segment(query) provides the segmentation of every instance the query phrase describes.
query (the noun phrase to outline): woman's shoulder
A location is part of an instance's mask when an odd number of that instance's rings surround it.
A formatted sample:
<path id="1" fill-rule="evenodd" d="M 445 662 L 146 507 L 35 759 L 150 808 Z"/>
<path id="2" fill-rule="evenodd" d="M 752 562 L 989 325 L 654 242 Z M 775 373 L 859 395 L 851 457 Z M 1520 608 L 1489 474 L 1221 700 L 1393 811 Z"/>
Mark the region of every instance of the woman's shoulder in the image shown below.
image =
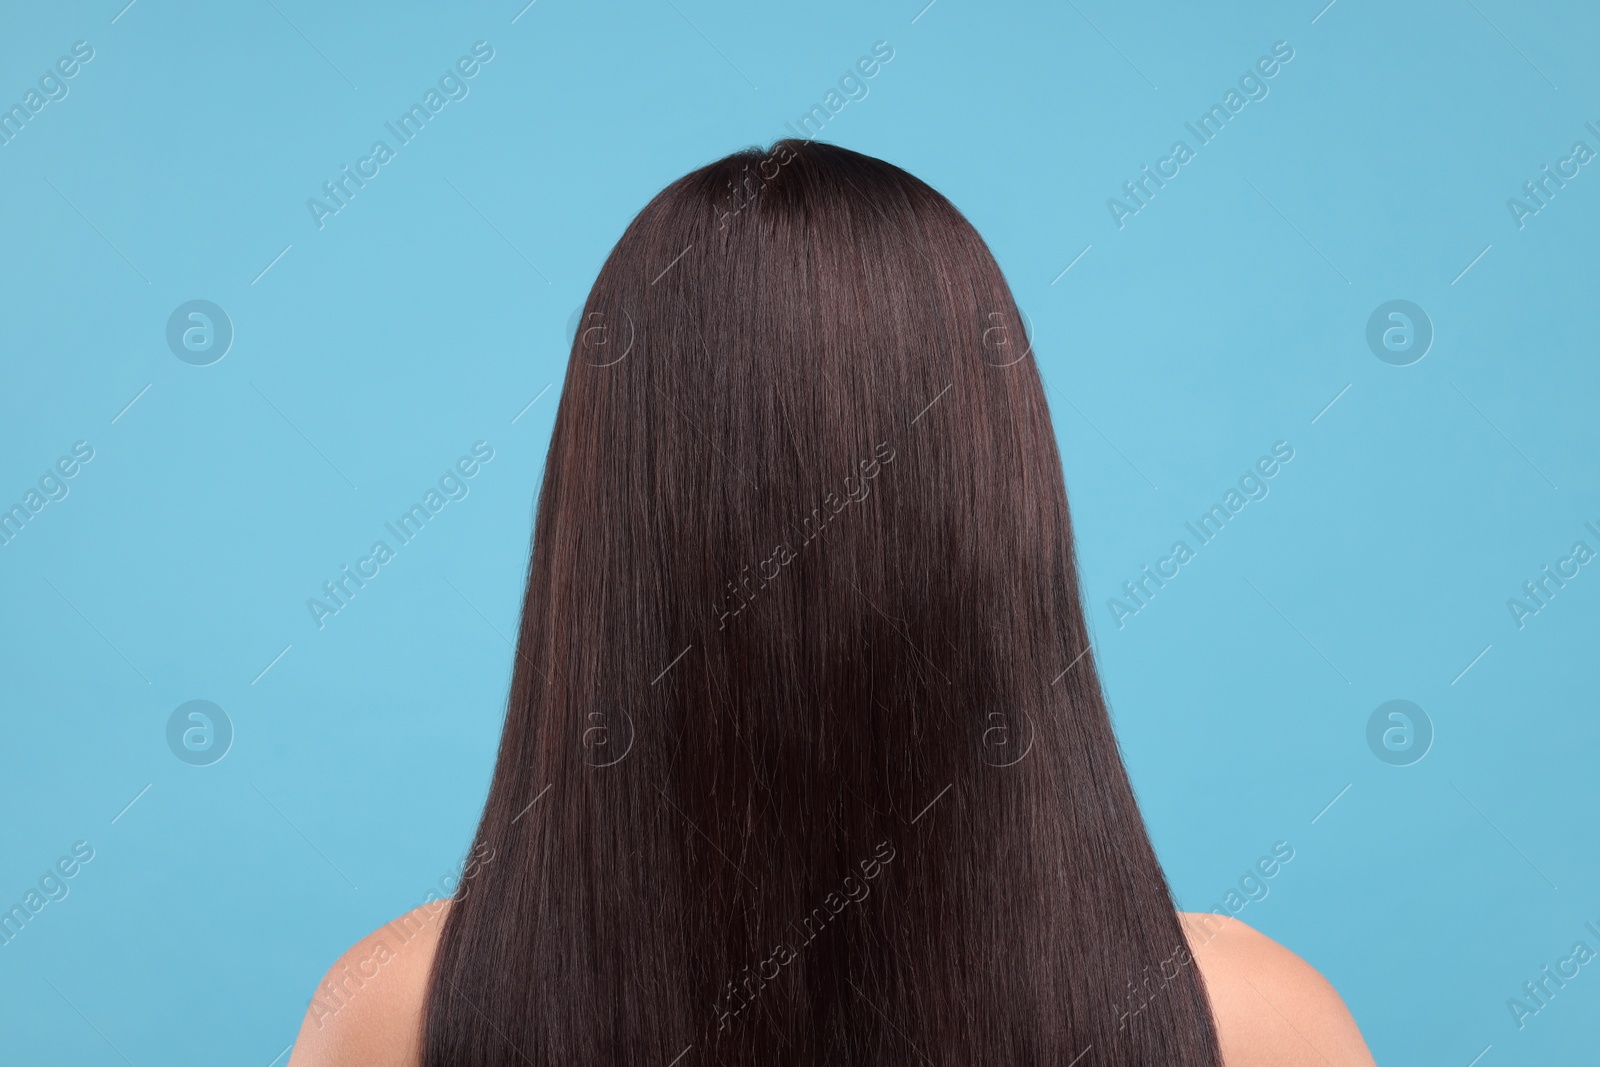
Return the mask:
<path id="1" fill-rule="evenodd" d="M 1239 920 L 1210 913 L 1180 913 L 1181 922 L 1210 999 L 1226 1067 L 1372 1067 L 1374 1061 L 1351 1014 L 1333 986 L 1309 964 L 1293 952 Z"/>
<path id="2" fill-rule="evenodd" d="M 1226 1067 L 1372 1067 L 1373 1060 L 1350 1013 L 1333 987 L 1298 955 L 1239 920 L 1208 913 L 1182 913 L 1180 919 L 1212 1006 Z M 421 1038 L 430 971 L 449 900 L 435 900 L 360 939 L 331 966 L 312 997 L 288 1067 L 417 1067 L 421 1061 Z"/>
<path id="3" fill-rule="evenodd" d="M 422 1030 L 431 966 L 450 900 L 438 898 L 377 929 L 353 945 L 333 964 L 314 992 L 287 1067 L 417 1067 L 421 1061 Z"/>

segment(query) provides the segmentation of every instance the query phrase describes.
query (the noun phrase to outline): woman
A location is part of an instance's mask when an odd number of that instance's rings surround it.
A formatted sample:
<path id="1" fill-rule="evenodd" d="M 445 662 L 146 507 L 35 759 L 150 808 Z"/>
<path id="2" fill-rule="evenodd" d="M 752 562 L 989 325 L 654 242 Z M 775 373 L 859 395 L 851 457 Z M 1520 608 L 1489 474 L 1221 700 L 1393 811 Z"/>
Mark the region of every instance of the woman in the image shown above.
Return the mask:
<path id="1" fill-rule="evenodd" d="M 629 225 L 592 287 L 569 363 L 544 473 L 509 704 L 492 785 L 460 889 L 360 942 L 330 973 L 313 1002 L 290 1065 L 709 1064 L 1360 1065 L 1372 1062 L 1339 996 L 1299 958 L 1236 921 L 1177 915 L 1119 755 L 1088 644 L 1060 461 L 1044 394 L 1011 293 L 981 237 L 943 195 L 889 163 L 822 143 L 787 140 L 734 154 L 671 183 Z"/>

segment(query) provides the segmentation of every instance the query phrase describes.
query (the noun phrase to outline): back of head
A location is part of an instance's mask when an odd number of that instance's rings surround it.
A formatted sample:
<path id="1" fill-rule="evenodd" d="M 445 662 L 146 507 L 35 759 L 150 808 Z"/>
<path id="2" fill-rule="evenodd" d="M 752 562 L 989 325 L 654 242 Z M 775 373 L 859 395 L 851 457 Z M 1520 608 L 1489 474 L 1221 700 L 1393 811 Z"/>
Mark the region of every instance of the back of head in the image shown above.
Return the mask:
<path id="1" fill-rule="evenodd" d="M 436 962 L 425 1028 L 429 1064 L 908 1063 L 1003 1064 L 1086 1063 L 1216 1065 L 1219 1055 L 1203 992 L 1131 791 L 1101 695 L 1079 597 L 1062 471 L 1039 374 L 1004 277 L 977 232 L 943 196 L 892 164 L 818 142 L 786 141 L 724 158 L 669 185 L 629 225 L 595 281 L 571 355 L 542 482 L 506 726 L 475 848 L 489 856 L 452 907 Z"/>

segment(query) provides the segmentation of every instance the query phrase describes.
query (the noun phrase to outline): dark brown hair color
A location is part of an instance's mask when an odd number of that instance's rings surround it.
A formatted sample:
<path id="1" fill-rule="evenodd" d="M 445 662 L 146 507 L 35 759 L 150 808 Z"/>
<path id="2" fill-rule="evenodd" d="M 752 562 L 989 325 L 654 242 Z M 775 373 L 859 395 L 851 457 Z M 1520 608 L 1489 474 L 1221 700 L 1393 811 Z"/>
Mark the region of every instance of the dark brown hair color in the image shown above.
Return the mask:
<path id="1" fill-rule="evenodd" d="M 491 855 L 450 909 L 436 958 L 424 1026 L 427 1065 L 572 1065 L 1216 1065 L 1221 1061 L 1207 1000 L 1119 753 L 1088 644 L 1062 470 L 1042 381 L 1006 280 L 979 234 L 945 197 L 893 164 L 820 142 L 788 140 L 734 154 L 671 183 L 632 220 L 598 274 L 573 343 L 542 481 L 503 738 L 474 848 Z"/>

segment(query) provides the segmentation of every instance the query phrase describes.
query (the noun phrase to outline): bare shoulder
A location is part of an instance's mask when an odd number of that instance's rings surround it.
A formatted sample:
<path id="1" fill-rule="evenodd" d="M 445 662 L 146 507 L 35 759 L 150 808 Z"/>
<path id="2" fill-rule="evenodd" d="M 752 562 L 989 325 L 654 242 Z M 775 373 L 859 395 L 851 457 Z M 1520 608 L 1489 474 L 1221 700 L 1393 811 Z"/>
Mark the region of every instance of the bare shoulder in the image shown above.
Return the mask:
<path id="1" fill-rule="evenodd" d="M 1180 918 L 1205 985 L 1217 1024 L 1225 1067 L 1372 1067 L 1374 1062 L 1357 1025 L 1338 993 L 1320 973 L 1290 950 L 1238 920 L 1209 913 L 1183 913 Z"/>
<path id="2" fill-rule="evenodd" d="M 336 961 L 316 988 L 287 1067 L 418 1067 L 421 1061 L 422 1027 L 429 975 L 440 932 L 451 901 L 442 899 L 425 904 L 362 938 Z"/>

